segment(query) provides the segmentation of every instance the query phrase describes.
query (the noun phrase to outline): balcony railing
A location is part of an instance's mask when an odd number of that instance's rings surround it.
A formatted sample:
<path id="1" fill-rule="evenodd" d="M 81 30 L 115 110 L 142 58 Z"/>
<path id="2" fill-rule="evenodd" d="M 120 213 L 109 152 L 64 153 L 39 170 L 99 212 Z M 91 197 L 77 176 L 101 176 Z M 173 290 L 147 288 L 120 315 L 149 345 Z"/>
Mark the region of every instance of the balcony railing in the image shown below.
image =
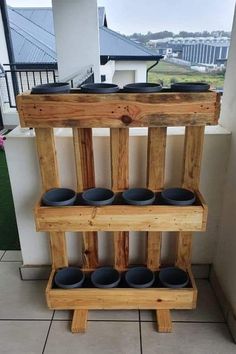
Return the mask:
<path id="1" fill-rule="evenodd" d="M 47 65 L 40 63 L 34 65 L 34 67 L 30 67 L 26 69 L 26 65 L 20 64 L 5 64 L 0 67 L 0 94 L 2 105 L 6 108 L 16 108 L 16 102 L 15 97 L 19 94 L 25 91 L 29 90 L 33 87 L 37 85 L 49 83 L 53 83 L 58 81 L 58 72 L 56 68 L 55 69 L 55 64 L 46 66 Z M 69 82 L 72 88 L 78 87 L 82 85 L 83 83 L 94 82 L 94 78 L 93 67 L 90 65 L 67 77 L 60 81 L 64 81 Z"/>

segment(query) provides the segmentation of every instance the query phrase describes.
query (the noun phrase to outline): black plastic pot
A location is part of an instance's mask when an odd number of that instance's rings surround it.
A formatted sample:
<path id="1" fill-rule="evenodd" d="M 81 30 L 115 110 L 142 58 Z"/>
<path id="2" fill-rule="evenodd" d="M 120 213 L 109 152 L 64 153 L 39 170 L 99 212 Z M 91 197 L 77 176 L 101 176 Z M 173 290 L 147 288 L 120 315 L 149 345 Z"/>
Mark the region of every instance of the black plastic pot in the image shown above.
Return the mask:
<path id="1" fill-rule="evenodd" d="M 105 188 L 91 188 L 93 189 L 89 189 L 82 193 L 82 197 L 85 202 L 89 205 L 100 206 L 112 204 L 113 200 L 114 202 L 115 195 L 113 191 Z"/>
<path id="2" fill-rule="evenodd" d="M 92 273 L 91 278 L 91 280 L 94 286 L 98 288 L 113 288 L 117 286 L 118 286 L 119 283 L 121 278 L 120 275 L 120 273 L 115 269 L 111 267 L 102 267 L 97 269 Z"/>
<path id="3" fill-rule="evenodd" d="M 149 269 L 145 267 L 135 267 L 128 270 L 125 275 L 125 279 L 127 283 L 130 287 L 137 288 L 147 288 L 152 286 L 155 280 L 155 277 L 153 272 Z"/>
<path id="4" fill-rule="evenodd" d="M 44 205 L 53 206 L 66 206 L 73 205 L 75 201 L 77 196 L 76 192 L 70 189 L 64 188 L 53 188 L 55 189 L 51 189 L 44 194 L 42 198 L 43 203 Z"/>
<path id="5" fill-rule="evenodd" d="M 189 277 L 187 273 L 181 269 L 177 267 L 167 267 L 169 268 L 164 268 L 160 270 L 159 275 L 159 279 L 163 286 L 170 288 L 182 288 L 188 285 L 189 281 Z"/>
<path id="6" fill-rule="evenodd" d="M 70 91 L 70 83 L 58 82 L 56 83 L 49 83 L 36 86 L 31 89 L 31 94 L 48 94 L 65 93 L 69 93 Z"/>
<path id="7" fill-rule="evenodd" d="M 175 83 L 171 85 L 171 87 L 172 91 L 181 92 L 205 92 L 209 90 L 210 86 L 209 84 L 200 82 L 178 82 L 180 83 Z"/>
<path id="8" fill-rule="evenodd" d="M 191 205 L 194 203 L 196 198 L 194 193 L 191 191 L 187 189 L 181 188 L 168 188 L 170 189 L 166 189 L 161 192 L 161 196 L 164 202 L 168 203 L 166 204 L 183 206 Z"/>
<path id="9" fill-rule="evenodd" d="M 160 84 L 150 83 L 131 83 L 133 84 L 128 84 L 123 87 L 123 91 L 133 93 L 147 93 L 158 92 L 162 90 L 162 86 Z"/>
<path id="10" fill-rule="evenodd" d="M 57 271 L 57 272 L 54 279 L 55 283 L 58 287 L 68 289 L 81 287 L 85 279 L 85 276 L 83 272 L 77 267 L 67 267 Z"/>
<path id="11" fill-rule="evenodd" d="M 153 203 L 155 199 L 155 195 L 154 192 L 148 189 L 144 188 L 131 188 L 133 189 L 129 189 L 123 192 L 122 195 L 123 198 L 127 204 L 136 205 L 149 205 Z"/>
<path id="12" fill-rule="evenodd" d="M 117 85 L 108 83 L 92 83 L 90 84 L 85 84 L 81 86 L 81 92 L 88 93 L 98 93 L 96 94 L 102 93 L 100 94 L 107 93 L 114 93 L 119 91 L 119 87 Z"/>

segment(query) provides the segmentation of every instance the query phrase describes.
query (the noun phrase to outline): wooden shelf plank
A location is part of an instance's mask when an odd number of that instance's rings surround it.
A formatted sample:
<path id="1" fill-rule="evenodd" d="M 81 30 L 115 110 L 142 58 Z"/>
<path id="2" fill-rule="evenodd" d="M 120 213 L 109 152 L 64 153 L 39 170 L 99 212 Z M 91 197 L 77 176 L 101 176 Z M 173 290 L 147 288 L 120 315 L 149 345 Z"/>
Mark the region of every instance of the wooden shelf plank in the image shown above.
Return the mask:
<path id="1" fill-rule="evenodd" d="M 55 207 L 48 207 L 42 206 L 38 203 L 35 208 L 35 218 L 37 231 L 123 231 L 204 231 L 206 226 L 206 221 L 207 209 L 201 202 L 199 196 L 199 192 L 197 192 L 197 205 L 187 206 L 149 205 L 151 206 L 114 205 L 100 207 L 86 206 L 70 206 L 57 208 Z"/>
<path id="2" fill-rule="evenodd" d="M 191 270 L 188 270 L 190 278 L 192 282 L 191 287 L 178 289 L 158 288 L 137 289 L 131 288 L 95 289 L 97 288 L 61 289 L 53 289 L 52 286 L 54 274 L 55 274 L 53 270 L 49 280 L 46 292 L 47 303 L 50 309 L 67 310 L 73 309 L 77 310 L 86 309 L 152 309 L 160 310 L 169 309 L 190 309 L 195 308 L 196 302 L 196 295 L 197 291 L 195 282 L 192 276 Z"/>
<path id="3" fill-rule="evenodd" d="M 103 94 L 82 94 L 77 91 L 72 94 L 42 95 L 20 94 L 17 98 L 17 106 L 22 127 L 78 127 L 82 128 L 101 127 L 117 128 L 128 127 L 142 127 L 147 126 L 151 127 L 166 126 L 211 125 L 217 125 L 219 117 L 220 96 L 217 92 L 194 93 L 178 93 L 170 92 L 143 94 L 135 94 L 119 93 L 107 95 Z"/>

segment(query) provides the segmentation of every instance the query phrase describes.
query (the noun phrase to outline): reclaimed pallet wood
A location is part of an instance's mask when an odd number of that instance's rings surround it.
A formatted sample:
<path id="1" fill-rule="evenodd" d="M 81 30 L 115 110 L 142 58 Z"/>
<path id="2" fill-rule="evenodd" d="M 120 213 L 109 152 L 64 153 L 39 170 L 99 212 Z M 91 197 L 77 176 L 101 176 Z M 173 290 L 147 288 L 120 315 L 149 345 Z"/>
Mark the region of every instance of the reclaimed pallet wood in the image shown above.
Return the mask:
<path id="1" fill-rule="evenodd" d="M 153 205 L 145 206 L 119 205 L 111 205 L 99 207 L 87 206 L 70 206 L 57 208 L 53 207 L 41 206 L 39 202 L 35 208 L 35 218 L 37 231 L 55 231 L 60 229 L 62 231 L 150 231 L 204 231 L 206 227 L 206 218 L 207 208 L 202 203 L 203 198 L 197 198 L 196 205 L 186 206 Z M 200 191 L 195 193 L 200 196 Z"/>
<path id="2" fill-rule="evenodd" d="M 106 127 L 111 128 L 142 127 L 147 126 L 152 127 L 165 126 L 216 125 L 219 117 L 220 98 L 220 94 L 211 91 L 203 93 L 184 93 L 166 92 L 160 93 L 138 94 L 116 93 L 107 95 L 105 94 L 86 94 L 76 91 L 72 94 L 42 95 L 21 94 L 17 98 L 17 106 L 20 118 L 21 127 L 78 127 L 83 128 Z"/>
<path id="3" fill-rule="evenodd" d="M 187 309 L 192 309 L 196 307 L 196 302 L 197 290 L 195 282 L 190 269 L 188 271 L 191 282 L 190 287 L 179 289 L 157 288 L 138 289 L 130 288 L 120 288 L 106 289 L 88 288 L 66 289 L 57 289 L 53 287 L 53 281 L 56 270 L 52 270 L 46 290 L 46 299 L 49 308 L 57 310 L 83 310 L 92 309 L 96 310 L 103 309 L 150 309 L 154 310 Z"/>
<path id="4" fill-rule="evenodd" d="M 110 137 L 111 159 L 111 185 L 113 191 L 118 192 L 124 189 L 128 188 L 129 180 L 129 129 L 125 128 L 114 128 L 110 130 Z M 114 251 L 114 264 L 115 268 L 121 270 L 127 268 L 129 259 L 129 234 L 126 229 L 124 230 L 120 229 L 113 233 Z"/>
<path id="5" fill-rule="evenodd" d="M 44 192 L 52 188 L 55 188 L 60 186 L 58 167 L 56 153 L 54 137 L 52 128 L 37 128 L 35 130 L 37 150 L 38 152 L 39 165 L 41 174 L 42 187 Z M 50 246 L 52 262 L 52 267 L 57 268 L 61 267 L 68 266 L 68 261 L 66 241 L 65 234 L 59 229 L 49 233 L 50 241 Z"/>

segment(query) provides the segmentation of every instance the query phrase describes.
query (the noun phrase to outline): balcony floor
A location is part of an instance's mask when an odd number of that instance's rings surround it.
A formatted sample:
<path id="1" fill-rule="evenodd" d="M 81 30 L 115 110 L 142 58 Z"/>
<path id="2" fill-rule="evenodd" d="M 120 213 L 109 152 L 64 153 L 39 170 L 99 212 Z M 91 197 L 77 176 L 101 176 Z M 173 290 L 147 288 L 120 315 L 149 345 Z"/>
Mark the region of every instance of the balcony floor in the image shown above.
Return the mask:
<path id="1" fill-rule="evenodd" d="M 70 353 L 87 354 L 171 354 L 175 351 L 175 354 L 235 354 L 236 348 L 230 335 L 210 284 L 207 279 L 198 279 L 197 283 L 199 291 L 198 309 L 186 311 L 172 311 L 173 325 L 173 334 L 157 334 L 155 319 L 151 311 L 89 311 L 88 331 L 84 334 L 71 334 L 70 329 L 71 312 L 65 311 L 51 311 L 47 309 L 44 296 L 45 281 L 21 281 L 18 269 L 21 264 L 20 251 L 0 251 L 0 352 L 12 354 Z"/>

